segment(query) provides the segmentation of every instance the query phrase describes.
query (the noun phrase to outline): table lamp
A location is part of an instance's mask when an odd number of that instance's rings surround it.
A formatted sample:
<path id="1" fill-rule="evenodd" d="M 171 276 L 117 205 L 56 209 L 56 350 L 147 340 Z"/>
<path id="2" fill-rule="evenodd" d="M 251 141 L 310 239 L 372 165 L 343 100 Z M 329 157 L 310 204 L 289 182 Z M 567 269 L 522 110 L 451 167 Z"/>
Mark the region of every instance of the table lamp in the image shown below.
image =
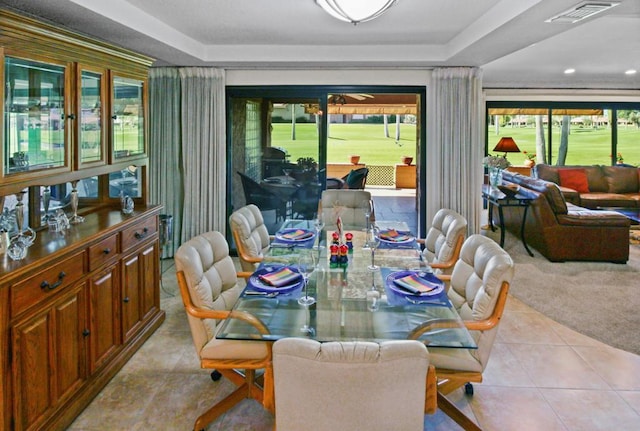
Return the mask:
<path id="1" fill-rule="evenodd" d="M 514 152 L 520 152 L 520 150 L 512 137 L 502 137 L 498 143 L 493 150 L 495 152 L 504 152 L 504 156 L 506 160 L 507 153 Z"/>

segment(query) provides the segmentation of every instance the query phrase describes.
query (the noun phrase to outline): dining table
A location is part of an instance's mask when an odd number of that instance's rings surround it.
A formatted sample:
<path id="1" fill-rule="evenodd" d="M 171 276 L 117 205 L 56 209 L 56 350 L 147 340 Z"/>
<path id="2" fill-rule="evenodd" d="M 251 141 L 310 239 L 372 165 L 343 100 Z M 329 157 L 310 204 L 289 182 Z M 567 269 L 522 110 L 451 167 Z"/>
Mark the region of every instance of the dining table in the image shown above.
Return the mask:
<path id="1" fill-rule="evenodd" d="M 276 234 L 270 248 L 256 272 L 249 277 L 245 288 L 234 307 L 235 312 L 250 314 L 261 323 L 261 330 L 239 319 L 228 319 L 223 322 L 216 336 L 221 339 L 274 341 L 288 337 L 307 337 L 321 342 L 361 340 L 379 342 L 387 340 L 419 339 L 428 347 L 459 349 L 477 349 L 477 344 L 447 296 L 444 283 L 437 278 L 421 255 L 421 247 L 414 235 L 403 222 L 389 221 L 375 221 L 378 241 L 373 244 L 367 230 L 360 227 L 343 226 L 341 232 L 330 230 L 316 231 L 313 220 L 286 220 Z M 314 256 L 315 265 L 305 285 L 305 278 L 301 272 L 300 259 L 305 254 Z M 285 274 L 290 278 L 284 285 L 271 285 L 268 277 Z M 313 297 L 314 301 L 312 305 L 300 305 L 299 298 L 306 295 Z M 334 246 L 346 245 L 336 256 Z M 418 286 L 422 292 L 415 291 L 415 282 Z"/>

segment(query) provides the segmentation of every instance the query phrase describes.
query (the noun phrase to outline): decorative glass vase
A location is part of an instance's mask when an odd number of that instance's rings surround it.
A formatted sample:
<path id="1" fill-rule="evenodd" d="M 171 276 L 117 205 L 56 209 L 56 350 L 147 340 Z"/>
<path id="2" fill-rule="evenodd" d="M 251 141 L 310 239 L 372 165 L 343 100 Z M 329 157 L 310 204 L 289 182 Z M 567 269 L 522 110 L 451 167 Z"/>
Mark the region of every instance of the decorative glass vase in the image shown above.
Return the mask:
<path id="1" fill-rule="evenodd" d="M 489 167 L 489 182 L 491 186 L 495 188 L 502 183 L 502 169 L 497 168 L 493 167 Z"/>

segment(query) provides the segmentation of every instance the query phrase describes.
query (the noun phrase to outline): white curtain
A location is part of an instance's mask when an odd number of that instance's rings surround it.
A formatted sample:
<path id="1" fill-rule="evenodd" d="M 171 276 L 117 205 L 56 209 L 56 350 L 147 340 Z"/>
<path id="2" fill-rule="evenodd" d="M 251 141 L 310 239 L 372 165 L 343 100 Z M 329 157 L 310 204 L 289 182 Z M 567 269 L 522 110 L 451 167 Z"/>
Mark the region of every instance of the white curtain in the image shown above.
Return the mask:
<path id="1" fill-rule="evenodd" d="M 440 208 L 450 208 L 462 214 L 468 221 L 470 234 L 479 233 L 482 208 L 481 188 L 483 180 L 482 160 L 484 151 L 484 141 L 483 136 L 484 124 L 482 100 L 482 71 L 477 68 L 437 68 L 433 70 L 431 84 L 428 89 L 427 166 L 426 208 L 427 226 Z"/>
<path id="2" fill-rule="evenodd" d="M 173 234 L 164 248 L 162 258 L 172 257 L 180 236 L 182 219 L 183 193 L 181 151 L 180 94 L 180 79 L 177 68 L 154 68 L 150 70 L 149 81 L 150 130 L 149 139 L 150 144 L 149 175 L 150 202 L 163 205 L 162 213 L 172 218 Z"/>
<path id="3" fill-rule="evenodd" d="M 179 68 L 181 82 L 182 165 L 185 191 L 181 235 L 181 243 L 201 233 L 213 230 L 225 232 L 226 226 L 226 215 L 225 204 L 226 186 L 225 74 L 223 69 L 209 68 Z"/>

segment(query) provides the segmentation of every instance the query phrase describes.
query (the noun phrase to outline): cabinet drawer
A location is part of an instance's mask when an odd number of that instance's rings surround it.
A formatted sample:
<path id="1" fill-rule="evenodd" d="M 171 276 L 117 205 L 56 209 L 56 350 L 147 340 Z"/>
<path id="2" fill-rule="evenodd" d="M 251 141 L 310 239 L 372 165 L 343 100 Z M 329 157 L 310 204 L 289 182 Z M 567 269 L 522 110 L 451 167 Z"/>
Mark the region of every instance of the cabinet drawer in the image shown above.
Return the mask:
<path id="1" fill-rule="evenodd" d="M 104 263 L 113 259 L 118 255 L 118 248 L 117 233 L 106 238 L 93 246 L 89 247 L 89 270 L 92 271 L 103 265 Z"/>
<path id="2" fill-rule="evenodd" d="M 122 249 L 123 253 L 148 239 L 156 234 L 157 230 L 157 217 L 149 217 L 149 218 L 135 224 L 122 232 Z"/>
<path id="3" fill-rule="evenodd" d="M 85 272 L 84 257 L 84 252 L 80 252 L 52 265 L 47 269 L 12 286 L 10 295 L 12 314 L 15 316 L 30 307 L 54 295 L 72 284 L 81 278 Z"/>

